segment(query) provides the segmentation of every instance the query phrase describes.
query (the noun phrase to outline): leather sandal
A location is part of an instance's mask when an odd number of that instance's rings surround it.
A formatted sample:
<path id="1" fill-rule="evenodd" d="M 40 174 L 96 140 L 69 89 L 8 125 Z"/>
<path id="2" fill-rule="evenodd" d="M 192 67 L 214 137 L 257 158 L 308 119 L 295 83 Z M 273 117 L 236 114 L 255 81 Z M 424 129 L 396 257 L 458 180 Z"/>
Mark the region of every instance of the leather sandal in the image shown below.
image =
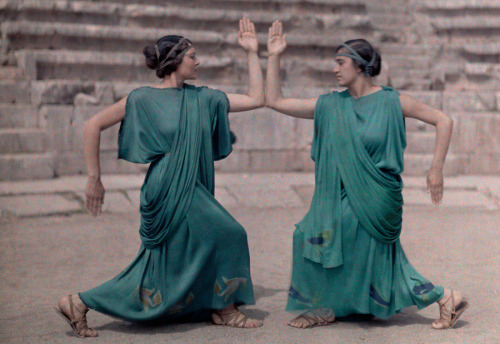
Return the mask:
<path id="1" fill-rule="evenodd" d="M 72 329 L 76 336 L 80 338 L 91 337 L 97 337 L 98 333 L 95 329 L 89 328 L 87 323 L 86 314 L 89 309 L 87 308 L 83 311 L 77 308 L 74 304 L 72 299 L 72 295 L 68 296 L 69 301 L 70 315 L 64 313 L 60 306 L 54 308 L 57 313 L 70 325 Z M 74 309 L 75 309 L 82 314 L 80 318 L 76 318 L 74 313 Z"/>
<path id="2" fill-rule="evenodd" d="M 330 325 L 335 323 L 335 315 L 332 309 L 327 309 L 325 310 L 310 310 L 302 314 L 291 320 L 288 324 L 289 326 L 297 328 L 310 328 L 318 326 L 323 326 Z M 305 320 L 306 323 L 301 323 L 306 326 L 297 326 L 300 320 Z"/>
<path id="3" fill-rule="evenodd" d="M 236 310 L 229 313 L 223 313 L 213 312 L 211 316 L 214 324 L 227 326 L 239 328 L 256 328 L 262 326 L 263 324 L 261 320 L 253 319 L 250 318 L 243 313 L 238 310 Z M 251 327 L 249 321 L 251 321 L 256 325 Z"/>
<path id="4" fill-rule="evenodd" d="M 435 320 L 432 324 L 432 328 L 439 330 L 453 328 L 459 318 L 463 313 L 469 306 L 469 304 L 465 297 L 462 300 L 458 305 L 455 305 L 455 301 L 454 296 L 453 289 L 451 289 L 451 296 L 441 305 L 439 305 L 440 309 L 440 318 Z M 446 304 L 451 300 L 451 309 L 447 309 Z"/>

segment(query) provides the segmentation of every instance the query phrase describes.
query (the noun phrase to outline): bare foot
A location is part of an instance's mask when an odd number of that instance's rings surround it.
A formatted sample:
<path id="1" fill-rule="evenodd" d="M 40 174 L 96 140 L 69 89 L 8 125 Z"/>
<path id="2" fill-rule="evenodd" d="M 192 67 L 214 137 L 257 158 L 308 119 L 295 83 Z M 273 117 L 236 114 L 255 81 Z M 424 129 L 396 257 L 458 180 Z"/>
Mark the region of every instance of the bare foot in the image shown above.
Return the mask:
<path id="1" fill-rule="evenodd" d="M 83 338 L 86 337 L 97 337 L 98 335 L 97 331 L 88 327 L 86 315 L 89 309 L 81 300 L 77 295 L 69 295 L 63 297 L 59 299 L 58 304 L 56 311 L 61 316 L 69 323 L 76 336 Z"/>
<path id="2" fill-rule="evenodd" d="M 335 321 L 335 315 L 332 309 L 317 309 L 315 310 L 310 310 L 296 317 L 289 322 L 288 325 L 297 328 L 309 328 L 317 326 L 323 326 L 333 324 Z"/>
<path id="3" fill-rule="evenodd" d="M 218 325 L 222 325 L 239 328 L 255 328 L 260 327 L 264 324 L 261 320 L 249 318 L 243 313 L 238 310 L 234 305 L 230 305 L 224 309 L 215 311 L 212 314 L 212 319 L 214 323 Z"/>
<path id="4" fill-rule="evenodd" d="M 439 330 L 442 329 L 452 328 L 456 323 L 458 319 L 464 311 L 468 308 L 469 304 L 464 296 L 458 291 L 451 289 L 445 289 L 443 297 L 437 302 L 439 306 L 440 310 L 440 318 L 436 320 L 432 323 L 432 327 Z"/>

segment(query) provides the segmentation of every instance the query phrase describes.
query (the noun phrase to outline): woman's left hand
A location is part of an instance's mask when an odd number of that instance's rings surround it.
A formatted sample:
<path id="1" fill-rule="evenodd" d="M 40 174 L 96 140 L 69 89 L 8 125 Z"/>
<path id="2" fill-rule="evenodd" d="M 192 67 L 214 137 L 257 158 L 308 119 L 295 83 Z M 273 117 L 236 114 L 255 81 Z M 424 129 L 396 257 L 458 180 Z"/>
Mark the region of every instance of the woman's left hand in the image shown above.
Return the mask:
<path id="1" fill-rule="evenodd" d="M 240 46 L 244 49 L 249 52 L 258 52 L 258 42 L 257 37 L 255 31 L 255 25 L 251 22 L 249 18 L 244 17 L 244 18 L 240 20 L 239 25 L 238 42 Z"/>
<path id="2" fill-rule="evenodd" d="M 443 187 L 444 183 L 443 178 L 443 173 L 442 169 L 431 169 L 428 173 L 426 178 L 427 186 L 427 190 L 431 195 L 432 202 L 437 205 L 441 203 L 443 195 Z"/>

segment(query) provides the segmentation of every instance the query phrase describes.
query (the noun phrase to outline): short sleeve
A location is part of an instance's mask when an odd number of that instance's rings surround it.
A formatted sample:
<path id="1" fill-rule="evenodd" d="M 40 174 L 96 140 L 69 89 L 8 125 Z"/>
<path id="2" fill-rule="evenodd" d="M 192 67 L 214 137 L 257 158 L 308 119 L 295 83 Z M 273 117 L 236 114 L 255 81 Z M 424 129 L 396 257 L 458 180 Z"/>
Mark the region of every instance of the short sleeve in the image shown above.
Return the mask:
<path id="1" fill-rule="evenodd" d="M 120 126 L 118 141 L 118 158 L 126 160 L 135 163 L 145 164 L 154 160 L 159 156 L 165 154 L 165 150 L 162 146 L 161 142 L 155 134 L 155 125 L 151 121 L 148 111 L 147 102 L 144 98 L 144 92 L 140 89 L 136 89 L 130 93 L 127 98 L 125 115 Z"/>
<path id="2" fill-rule="evenodd" d="M 226 94 L 222 91 L 211 89 L 207 89 L 210 93 L 210 103 L 212 115 L 212 136 L 213 158 L 215 160 L 221 160 L 228 156 L 232 151 L 232 144 L 235 140 L 234 134 L 231 133 L 228 115 L 230 106 L 230 104 Z"/>

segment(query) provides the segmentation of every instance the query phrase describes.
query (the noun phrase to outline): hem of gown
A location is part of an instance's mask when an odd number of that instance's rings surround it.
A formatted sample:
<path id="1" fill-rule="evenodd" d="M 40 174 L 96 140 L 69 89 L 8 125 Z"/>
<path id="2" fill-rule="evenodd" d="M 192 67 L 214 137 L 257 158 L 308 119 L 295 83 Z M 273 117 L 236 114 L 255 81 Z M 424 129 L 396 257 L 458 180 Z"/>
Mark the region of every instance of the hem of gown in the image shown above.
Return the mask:
<path id="1" fill-rule="evenodd" d="M 244 301 L 236 301 L 227 303 L 222 306 L 210 307 L 212 308 L 204 307 L 196 308 L 183 313 L 169 314 L 166 312 L 150 318 L 144 319 L 140 319 L 121 316 L 117 314 L 110 312 L 95 305 L 89 300 L 79 292 L 78 294 L 81 300 L 88 308 L 92 310 L 109 316 L 115 318 L 137 323 L 155 322 L 160 320 L 171 321 L 175 322 L 178 318 L 182 321 L 184 319 L 195 321 L 203 321 L 202 319 L 210 320 L 210 315 L 213 309 L 223 309 L 232 304 L 233 304 L 237 307 L 241 306 L 245 306 L 256 305 L 254 300 L 246 302 Z M 196 313 L 201 313 L 201 317 L 197 316 Z M 208 317 L 203 315 L 208 313 Z"/>
<path id="2" fill-rule="evenodd" d="M 399 307 L 389 314 L 383 314 L 379 312 L 372 312 L 374 313 L 366 312 L 358 312 L 354 311 L 350 313 L 344 312 L 337 312 L 332 308 L 334 312 L 336 317 L 348 317 L 354 315 L 371 315 L 384 320 L 389 318 L 394 315 L 398 314 L 406 308 L 415 306 L 419 310 L 423 309 L 431 305 L 439 300 L 443 297 L 444 293 L 444 288 L 439 286 L 435 286 L 441 290 L 437 295 L 435 299 L 426 304 L 406 303 Z M 296 314 L 305 312 L 310 310 L 319 309 L 330 308 L 328 307 L 312 307 L 297 308 L 291 309 L 288 305 L 285 310 L 287 312 Z"/>

